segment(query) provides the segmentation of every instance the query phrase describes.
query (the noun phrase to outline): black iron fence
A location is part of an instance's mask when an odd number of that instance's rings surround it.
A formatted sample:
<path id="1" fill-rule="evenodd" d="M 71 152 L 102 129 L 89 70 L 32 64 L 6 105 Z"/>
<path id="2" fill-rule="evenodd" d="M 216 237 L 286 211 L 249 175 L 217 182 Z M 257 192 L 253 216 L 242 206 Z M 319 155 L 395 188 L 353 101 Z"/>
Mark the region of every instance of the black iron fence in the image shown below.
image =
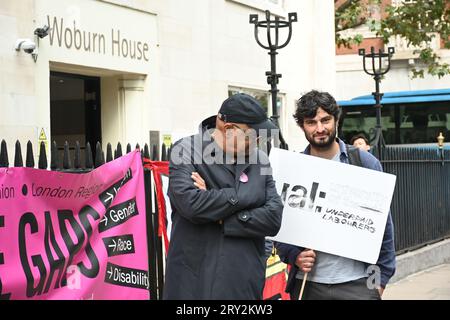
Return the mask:
<path id="1" fill-rule="evenodd" d="M 67 141 L 64 145 L 62 157 L 56 142 L 53 142 L 51 147 L 50 164 L 50 169 L 54 171 L 58 171 L 74 173 L 87 173 L 94 169 L 123 155 L 122 144 L 119 142 L 113 152 L 112 145 L 108 143 L 106 149 L 106 157 L 101 145 L 98 141 L 95 150 L 91 150 L 91 146 L 88 142 L 85 148 L 81 149 L 78 141 L 75 146 L 69 147 Z M 159 222 L 156 201 L 155 191 L 152 187 L 150 170 L 144 168 L 145 200 L 146 210 L 149 277 L 149 284 L 150 300 L 156 300 L 161 299 L 163 290 L 163 252 L 162 239 L 158 235 Z M 31 168 L 35 167 L 35 160 L 32 143 L 28 141 L 25 155 L 25 164 L 23 160 L 21 144 L 17 140 L 14 150 L 14 160 L 13 167 L 21 167 L 25 166 Z M 170 150 L 163 143 L 160 153 L 156 145 L 152 146 L 151 151 L 146 143 L 141 151 L 142 157 L 156 161 L 167 161 Z M 42 169 L 48 169 L 48 159 L 44 142 L 40 142 L 37 168 Z M 8 155 L 8 148 L 6 142 L 2 140 L 0 146 L 0 167 L 10 167 Z M 126 153 L 132 152 L 132 148 L 130 144 L 126 145 Z M 135 149 L 140 149 L 140 145 L 136 145 Z M 84 159 L 83 163 L 80 159 Z"/>
<path id="2" fill-rule="evenodd" d="M 450 152 L 444 153 L 434 149 L 395 147 L 386 147 L 383 151 L 383 157 L 382 162 L 385 172 L 391 173 L 397 176 L 396 186 L 391 207 L 395 230 L 396 252 L 400 253 L 444 239 L 450 236 Z M 156 203 L 155 190 L 152 190 L 151 171 L 145 168 L 144 174 L 146 201 L 147 233 L 149 256 L 149 288 L 152 299 L 161 299 L 163 288 L 163 250 L 162 239 L 158 235 L 158 211 Z M 50 164 L 50 169 L 66 172 L 87 172 L 123 155 L 122 146 L 119 142 L 114 150 L 109 143 L 106 148 L 106 156 L 99 142 L 93 153 L 88 142 L 84 151 L 84 163 L 81 162 L 81 150 L 78 143 L 72 148 L 66 143 L 63 150 L 62 159 L 60 159 L 57 144 L 53 143 L 51 147 Z M 25 162 L 23 160 L 20 142 L 15 143 L 13 167 L 35 167 L 35 159 L 31 142 L 27 142 Z M 170 152 L 163 143 L 160 153 L 156 145 L 152 146 L 151 150 L 146 143 L 141 152 L 142 156 L 147 159 L 166 161 Z M 48 169 L 48 159 L 44 143 L 41 143 L 38 160 L 37 168 Z M 0 167 L 9 167 L 7 142 L 2 141 L 0 147 Z M 132 148 L 129 143 L 126 147 L 126 153 L 132 152 Z"/>
<path id="3" fill-rule="evenodd" d="M 123 155 L 122 144 L 119 142 L 113 152 L 112 145 L 108 142 L 106 150 L 106 158 L 100 142 L 97 142 L 95 149 L 92 151 L 89 141 L 83 151 L 77 141 L 75 146 L 69 146 L 66 141 L 63 148 L 62 157 L 56 142 L 53 142 L 51 146 L 50 170 L 84 172 L 88 172 L 100 166 L 106 162 L 109 162 Z M 170 152 L 170 148 L 166 148 L 165 144 L 163 144 L 160 153 L 156 145 L 153 145 L 151 154 L 147 143 L 142 150 L 138 143 L 135 148 L 140 149 L 143 157 L 156 161 L 166 161 Z M 48 169 L 48 159 L 44 142 L 40 143 L 37 169 Z M 10 166 L 6 141 L 2 140 L 0 146 L 0 167 L 8 167 Z M 20 141 L 16 141 L 14 152 L 14 162 L 13 167 L 23 167 L 24 165 L 22 154 L 22 149 Z M 28 141 L 26 149 L 26 154 L 25 167 L 35 168 L 35 160 L 32 143 Z M 126 145 L 126 154 L 132 151 L 131 143 Z"/>
<path id="4" fill-rule="evenodd" d="M 450 236 L 450 152 L 433 148 L 388 147 L 383 149 L 383 158 L 382 162 L 385 172 L 397 175 L 397 180 L 391 208 L 394 223 L 396 251 L 400 253 L 420 247 L 446 238 Z"/>

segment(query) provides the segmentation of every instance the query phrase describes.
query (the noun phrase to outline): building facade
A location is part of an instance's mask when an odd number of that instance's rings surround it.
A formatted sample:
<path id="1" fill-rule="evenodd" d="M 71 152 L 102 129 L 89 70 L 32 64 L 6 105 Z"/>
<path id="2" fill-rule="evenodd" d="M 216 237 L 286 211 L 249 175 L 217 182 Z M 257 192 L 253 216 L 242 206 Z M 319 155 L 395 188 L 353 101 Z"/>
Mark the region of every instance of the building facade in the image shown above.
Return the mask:
<path id="1" fill-rule="evenodd" d="M 307 143 L 292 118 L 296 101 L 301 93 L 314 88 L 335 93 L 334 27 L 334 5 L 333 1 L 313 0 L 304 1 L 288 0 L 156 0 L 152 1 L 138 0 L 30 0 L 16 1 L 8 0 L 0 2 L 0 69 L 0 139 L 5 139 L 10 147 L 18 138 L 21 142 L 32 141 L 37 155 L 37 142 L 44 141 L 48 147 L 53 140 L 61 145 L 67 140 L 72 147 L 77 140 L 83 148 L 87 142 L 142 144 L 170 143 L 185 135 L 195 133 L 201 120 L 216 113 L 224 99 L 234 92 L 246 92 L 256 96 L 271 110 L 267 103 L 270 99 L 265 72 L 270 70 L 270 58 L 266 51 L 259 47 L 254 38 L 254 26 L 249 23 L 249 14 L 257 13 L 262 21 L 266 8 L 282 19 L 286 19 L 289 12 L 297 12 L 299 21 L 293 24 L 293 36 L 289 46 L 279 51 L 277 58 L 277 71 L 283 75 L 279 84 L 280 95 L 279 104 L 280 119 L 284 136 L 292 149 L 301 149 Z M 33 33 L 49 25 L 48 35 L 41 38 Z"/>
<path id="2" fill-rule="evenodd" d="M 369 96 L 375 89 L 375 83 L 373 78 L 365 73 L 363 69 L 363 58 L 358 55 L 358 48 L 364 48 L 368 54 L 373 46 L 376 52 L 380 49 L 387 53 L 388 47 L 392 47 L 396 50 L 392 58 L 389 72 L 383 78 L 380 85 L 380 90 L 384 95 L 381 121 L 384 137 L 387 144 L 425 144 L 437 146 L 437 136 L 445 136 L 445 141 L 449 141 L 450 129 L 450 97 L 447 92 L 450 88 L 450 75 L 439 78 L 426 73 L 424 78 L 412 78 L 411 69 L 418 66 L 418 55 L 414 50 L 419 49 L 408 45 L 405 39 L 398 37 L 392 37 L 387 44 L 373 33 L 365 23 L 353 29 L 346 30 L 344 34 L 351 35 L 359 34 L 363 36 L 361 45 L 350 48 L 336 48 L 336 64 L 337 98 L 343 107 L 342 137 L 348 141 L 357 133 L 363 133 L 367 136 L 374 137 L 373 130 L 376 123 L 373 97 Z M 368 14 L 375 20 L 383 18 L 384 7 L 388 5 L 400 6 L 405 5 L 414 5 L 414 0 L 382 0 L 380 5 L 375 5 L 369 8 Z M 439 34 L 435 34 L 430 47 L 440 56 L 440 62 L 450 64 L 450 50 L 444 48 L 444 42 L 440 39 Z M 336 0 L 334 5 L 339 6 L 345 4 L 347 0 Z M 370 59 L 367 59 L 368 69 L 372 67 Z"/>
<path id="3" fill-rule="evenodd" d="M 336 79 L 339 84 L 337 91 L 337 98 L 340 100 L 348 100 L 358 96 L 369 94 L 374 90 L 374 82 L 372 78 L 364 73 L 362 59 L 358 54 L 358 48 L 365 48 L 368 53 L 372 45 L 377 52 L 381 48 L 387 53 L 387 47 L 394 47 L 395 49 L 390 70 L 381 83 L 381 90 L 384 92 L 397 91 L 420 90 L 443 89 L 450 88 L 450 76 L 445 76 L 440 78 L 426 74 L 424 78 L 420 78 L 412 79 L 410 71 L 414 67 L 418 66 L 417 53 L 413 52 L 416 48 L 408 45 L 406 40 L 399 37 L 391 38 L 389 43 L 383 43 L 382 39 L 377 37 L 375 33 L 370 31 L 368 26 L 364 24 L 354 29 L 347 30 L 347 34 L 361 34 L 363 37 L 363 41 L 360 46 L 354 46 L 350 49 L 342 48 L 336 48 L 336 67 L 337 75 Z M 374 5 L 370 13 L 373 19 L 380 19 L 383 15 L 383 8 L 388 5 L 400 6 L 406 4 L 413 4 L 415 0 L 381 0 L 381 6 Z M 444 44 L 441 40 L 438 34 L 436 34 L 431 44 L 431 48 L 436 52 L 441 59 L 440 63 L 450 63 L 450 50 L 444 48 Z M 345 0 L 337 0 L 335 5 L 341 5 Z"/>

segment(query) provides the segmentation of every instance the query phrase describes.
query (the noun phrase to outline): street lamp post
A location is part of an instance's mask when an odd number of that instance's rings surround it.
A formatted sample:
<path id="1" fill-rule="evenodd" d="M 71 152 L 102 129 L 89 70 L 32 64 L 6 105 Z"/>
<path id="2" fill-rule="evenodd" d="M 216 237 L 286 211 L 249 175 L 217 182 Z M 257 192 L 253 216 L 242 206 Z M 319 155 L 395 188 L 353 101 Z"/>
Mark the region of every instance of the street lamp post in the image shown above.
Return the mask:
<path id="1" fill-rule="evenodd" d="M 277 85 L 282 75 L 276 72 L 276 55 L 279 53 L 276 51 L 287 46 L 291 39 L 292 33 L 292 23 L 297 21 L 297 13 L 288 13 L 288 21 L 282 21 L 279 17 L 275 17 L 272 21 L 270 18 L 270 11 L 265 11 L 266 21 L 258 21 L 258 14 L 250 14 L 250 24 L 254 24 L 254 34 L 257 44 L 268 51 L 271 58 L 271 70 L 266 72 L 267 79 L 267 83 L 271 85 L 270 94 L 271 92 L 272 114 L 271 119 L 279 128 L 279 116 L 277 106 L 277 95 L 279 91 Z M 267 37 L 267 45 L 262 43 L 259 38 L 258 28 L 262 28 L 266 29 Z M 288 28 L 288 34 L 287 38 L 284 42 L 280 42 L 279 32 L 281 28 Z M 282 136 L 280 130 L 280 148 L 287 149 L 288 147 Z M 273 29 L 274 35 L 272 32 Z"/>
<path id="2" fill-rule="evenodd" d="M 370 52 L 366 54 L 365 49 L 359 49 L 359 55 L 363 57 L 363 66 L 365 73 L 373 77 L 375 81 L 375 92 L 372 93 L 375 99 L 376 117 L 375 138 L 374 136 L 373 144 L 376 148 L 376 152 L 379 159 L 381 159 L 382 153 L 382 149 L 385 145 L 385 143 L 382 132 L 381 117 L 381 100 L 383 95 L 380 91 L 380 83 L 382 76 L 386 74 L 389 71 L 391 63 L 391 58 L 395 51 L 393 47 L 388 47 L 388 53 L 385 53 L 381 48 L 377 53 L 372 45 Z M 371 68 L 368 69 L 366 65 L 366 58 L 371 59 Z M 387 64 L 384 68 L 382 63 L 384 58 L 387 58 Z"/>

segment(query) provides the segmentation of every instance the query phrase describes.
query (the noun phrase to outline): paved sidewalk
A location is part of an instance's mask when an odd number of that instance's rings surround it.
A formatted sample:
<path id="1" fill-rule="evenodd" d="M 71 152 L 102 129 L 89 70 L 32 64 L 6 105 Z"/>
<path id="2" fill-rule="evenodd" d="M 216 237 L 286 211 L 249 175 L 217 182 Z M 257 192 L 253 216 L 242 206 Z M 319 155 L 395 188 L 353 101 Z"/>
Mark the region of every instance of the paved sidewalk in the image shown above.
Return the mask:
<path id="1" fill-rule="evenodd" d="M 383 300 L 450 300 L 450 264 L 443 264 L 424 271 L 411 275 L 395 283 L 388 285 L 383 295 Z"/>

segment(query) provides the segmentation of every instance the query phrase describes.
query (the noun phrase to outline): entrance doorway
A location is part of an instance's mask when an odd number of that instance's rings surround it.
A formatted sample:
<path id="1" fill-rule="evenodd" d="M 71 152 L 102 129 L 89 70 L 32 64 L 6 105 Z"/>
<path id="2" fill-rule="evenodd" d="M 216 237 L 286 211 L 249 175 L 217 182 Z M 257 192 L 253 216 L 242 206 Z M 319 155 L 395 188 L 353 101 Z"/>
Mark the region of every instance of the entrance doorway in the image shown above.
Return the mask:
<path id="1" fill-rule="evenodd" d="M 101 121 L 100 78 L 59 72 L 50 72 L 50 102 L 51 124 L 51 141 L 57 141 L 60 163 L 63 158 L 64 143 L 67 141 L 70 147 L 72 158 L 75 147 L 76 141 L 80 142 L 82 167 L 84 164 L 84 151 L 88 142 L 90 143 L 95 160 L 95 147 L 97 142 L 101 142 Z"/>

